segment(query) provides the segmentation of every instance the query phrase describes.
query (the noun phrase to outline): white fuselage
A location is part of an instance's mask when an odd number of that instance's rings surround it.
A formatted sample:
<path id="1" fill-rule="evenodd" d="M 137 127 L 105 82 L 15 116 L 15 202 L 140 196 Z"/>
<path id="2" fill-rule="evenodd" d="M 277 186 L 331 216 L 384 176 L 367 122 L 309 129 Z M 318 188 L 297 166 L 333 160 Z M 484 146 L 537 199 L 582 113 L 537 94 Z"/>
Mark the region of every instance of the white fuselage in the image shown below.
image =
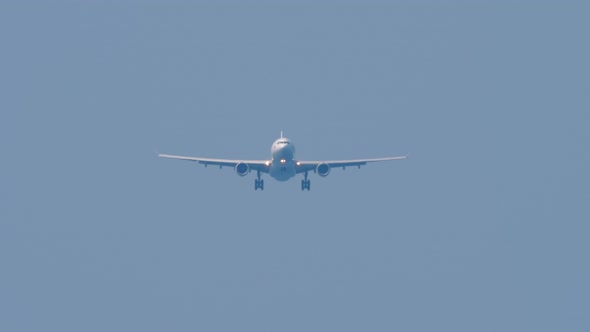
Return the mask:
<path id="1" fill-rule="evenodd" d="M 289 139 L 281 137 L 274 142 L 271 148 L 271 153 L 272 159 L 270 167 L 269 175 L 279 181 L 286 181 L 296 175 L 296 163 L 294 159 L 295 149 L 294 145 Z"/>

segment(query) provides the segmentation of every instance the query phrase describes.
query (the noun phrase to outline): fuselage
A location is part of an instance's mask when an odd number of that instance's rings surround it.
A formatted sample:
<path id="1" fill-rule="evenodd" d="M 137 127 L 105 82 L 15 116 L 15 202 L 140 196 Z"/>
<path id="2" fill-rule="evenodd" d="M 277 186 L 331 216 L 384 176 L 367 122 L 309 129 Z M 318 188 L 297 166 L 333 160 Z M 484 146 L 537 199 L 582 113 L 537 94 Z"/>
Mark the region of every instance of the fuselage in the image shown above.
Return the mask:
<path id="1" fill-rule="evenodd" d="M 296 175 L 296 163 L 294 159 L 295 152 L 295 148 L 292 142 L 288 138 L 281 137 L 275 141 L 271 147 L 271 155 L 272 159 L 270 167 L 269 175 L 279 181 L 286 181 Z"/>

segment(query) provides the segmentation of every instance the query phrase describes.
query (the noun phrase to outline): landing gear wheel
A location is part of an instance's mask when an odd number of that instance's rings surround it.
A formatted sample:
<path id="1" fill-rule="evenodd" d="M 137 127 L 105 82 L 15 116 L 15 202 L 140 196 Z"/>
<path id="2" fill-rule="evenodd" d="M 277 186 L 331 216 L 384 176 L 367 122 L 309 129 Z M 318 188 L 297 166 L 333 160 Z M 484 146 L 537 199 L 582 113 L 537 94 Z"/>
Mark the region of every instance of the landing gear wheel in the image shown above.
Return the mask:
<path id="1" fill-rule="evenodd" d="M 257 173 L 257 179 L 255 179 L 255 190 L 261 189 L 259 190 L 264 190 L 264 180 L 261 179 L 261 174 L 259 170 Z"/>
<path id="2" fill-rule="evenodd" d="M 302 191 L 307 190 L 309 191 L 310 189 L 310 180 L 306 179 L 308 178 L 308 173 L 307 170 L 304 174 L 304 178 L 301 182 L 301 189 Z"/>
<path id="3" fill-rule="evenodd" d="M 307 190 L 309 191 L 310 189 L 310 180 L 302 180 L 301 183 L 301 189 L 302 191 Z"/>

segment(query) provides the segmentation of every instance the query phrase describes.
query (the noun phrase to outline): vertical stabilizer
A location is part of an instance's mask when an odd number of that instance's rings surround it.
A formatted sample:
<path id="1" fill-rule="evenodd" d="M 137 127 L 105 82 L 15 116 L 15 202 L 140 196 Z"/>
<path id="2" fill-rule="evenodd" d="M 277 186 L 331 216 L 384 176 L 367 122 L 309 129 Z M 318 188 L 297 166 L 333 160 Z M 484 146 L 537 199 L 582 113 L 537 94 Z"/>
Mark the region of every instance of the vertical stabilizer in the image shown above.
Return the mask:
<path id="1" fill-rule="evenodd" d="M 280 138 L 283 138 L 283 131 L 281 130 L 280 134 Z"/>

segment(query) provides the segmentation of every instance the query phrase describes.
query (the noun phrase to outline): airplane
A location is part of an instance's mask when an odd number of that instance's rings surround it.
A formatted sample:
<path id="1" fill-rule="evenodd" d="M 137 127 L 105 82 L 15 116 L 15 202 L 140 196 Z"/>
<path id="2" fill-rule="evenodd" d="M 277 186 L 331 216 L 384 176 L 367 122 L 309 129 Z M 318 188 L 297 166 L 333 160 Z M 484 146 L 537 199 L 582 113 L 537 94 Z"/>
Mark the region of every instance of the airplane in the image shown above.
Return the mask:
<path id="1" fill-rule="evenodd" d="M 271 160 L 237 160 L 205 158 L 163 154 L 158 154 L 159 157 L 177 159 L 197 162 L 206 166 L 211 165 L 222 167 L 232 167 L 239 176 L 245 176 L 252 171 L 256 171 L 257 175 L 257 179 L 255 179 L 255 191 L 259 189 L 264 191 L 264 181 L 261 177 L 262 173 L 267 173 L 273 178 L 281 182 L 286 181 L 298 174 L 303 173 L 304 178 L 301 182 L 301 191 L 310 190 L 310 181 L 307 174 L 312 171 L 322 177 L 326 177 L 330 172 L 332 168 L 355 166 L 359 167 L 368 163 L 404 159 L 408 156 L 401 156 L 370 159 L 341 160 L 333 161 L 300 161 L 295 159 L 295 148 L 291 140 L 283 136 L 282 130 L 279 138 L 271 146 Z"/>

